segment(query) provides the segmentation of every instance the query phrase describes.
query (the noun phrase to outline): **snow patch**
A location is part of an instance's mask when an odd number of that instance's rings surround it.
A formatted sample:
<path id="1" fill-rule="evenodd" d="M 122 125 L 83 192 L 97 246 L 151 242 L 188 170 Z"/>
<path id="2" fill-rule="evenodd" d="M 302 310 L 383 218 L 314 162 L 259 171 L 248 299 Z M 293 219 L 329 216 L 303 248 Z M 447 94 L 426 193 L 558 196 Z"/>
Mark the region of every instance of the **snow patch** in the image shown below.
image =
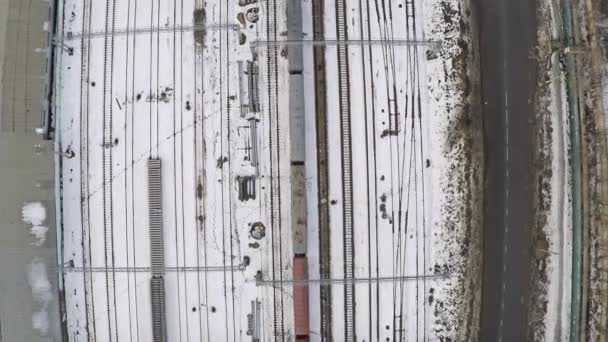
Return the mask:
<path id="1" fill-rule="evenodd" d="M 22 219 L 24 223 L 31 224 L 30 233 L 35 239 L 35 240 L 31 245 L 39 247 L 43 245 L 46 240 L 46 235 L 49 228 L 43 224 L 46 219 L 46 210 L 44 206 L 39 202 L 31 202 L 25 204 L 22 209 Z"/>
<path id="2" fill-rule="evenodd" d="M 47 226 L 39 225 L 34 225 L 30 230 L 31 235 L 35 237 L 36 241 L 30 244 L 39 247 L 43 245 L 46 240 L 46 232 L 47 234 L 49 228 Z"/>
<path id="3" fill-rule="evenodd" d="M 48 317 L 48 313 L 45 311 L 38 311 L 40 312 L 35 312 L 32 317 L 32 325 L 33 329 L 41 333 L 42 334 L 46 334 L 48 331 L 49 326 Z"/>
<path id="4" fill-rule="evenodd" d="M 41 258 L 36 258 L 29 264 L 29 283 L 32 290 L 32 294 L 35 301 L 38 306 L 32 317 L 32 328 L 43 336 L 48 334 L 49 328 L 49 320 L 48 307 L 52 299 L 52 287 L 49 281 L 46 266 Z"/>
<path id="5" fill-rule="evenodd" d="M 22 208 L 22 218 L 23 222 L 34 225 L 41 225 L 46 218 L 46 210 L 42 203 L 38 202 L 30 202 L 25 204 Z"/>

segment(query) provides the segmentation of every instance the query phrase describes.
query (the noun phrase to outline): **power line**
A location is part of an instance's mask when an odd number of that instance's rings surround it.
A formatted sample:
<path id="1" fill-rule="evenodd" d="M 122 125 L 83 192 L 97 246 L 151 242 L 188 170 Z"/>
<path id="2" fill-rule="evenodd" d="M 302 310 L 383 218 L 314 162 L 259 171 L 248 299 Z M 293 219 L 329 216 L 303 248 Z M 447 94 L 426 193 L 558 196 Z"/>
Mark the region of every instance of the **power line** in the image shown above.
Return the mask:
<path id="1" fill-rule="evenodd" d="M 384 46 L 427 46 L 437 48 L 442 45 L 441 41 L 422 40 L 400 39 L 393 39 L 389 40 L 379 39 L 356 39 L 354 40 L 288 40 L 266 41 L 252 41 L 250 44 L 252 48 L 272 46 L 346 46 L 344 45 L 353 46 L 379 45 Z"/>
<path id="2" fill-rule="evenodd" d="M 73 273 L 95 272 L 93 273 L 109 272 L 128 273 L 132 272 L 145 273 L 152 273 L 152 268 L 147 266 L 137 267 L 79 267 L 68 265 L 65 266 L 59 266 L 59 270 L 68 273 L 75 272 Z M 244 263 L 232 266 L 194 266 L 172 267 L 165 267 L 160 270 L 162 272 L 220 272 L 227 270 L 236 270 L 240 271 L 245 270 L 246 264 Z"/>
<path id="3" fill-rule="evenodd" d="M 255 282 L 256 286 L 271 286 L 275 285 L 279 286 L 283 285 L 302 286 L 307 286 L 311 284 L 320 284 L 324 285 L 331 284 L 342 284 L 365 283 L 387 282 L 392 283 L 392 282 L 413 281 L 420 279 L 441 280 L 449 277 L 451 273 L 439 273 L 437 274 L 414 276 L 379 277 L 363 278 L 338 278 L 316 279 L 292 280 L 265 280 L 261 279 L 249 280 L 246 282 Z"/>
<path id="4" fill-rule="evenodd" d="M 143 28 L 125 29 L 114 30 L 113 32 L 108 32 L 104 30 L 94 31 L 71 32 L 67 32 L 63 40 L 66 41 L 76 40 L 82 37 L 93 38 L 97 38 L 109 36 L 129 35 L 133 35 L 151 33 L 162 33 L 185 32 L 202 32 L 218 30 L 228 30 L 239 31 L 239 25 L 235 24 L 218 24 L 216 25 L 175 25 Z"/>

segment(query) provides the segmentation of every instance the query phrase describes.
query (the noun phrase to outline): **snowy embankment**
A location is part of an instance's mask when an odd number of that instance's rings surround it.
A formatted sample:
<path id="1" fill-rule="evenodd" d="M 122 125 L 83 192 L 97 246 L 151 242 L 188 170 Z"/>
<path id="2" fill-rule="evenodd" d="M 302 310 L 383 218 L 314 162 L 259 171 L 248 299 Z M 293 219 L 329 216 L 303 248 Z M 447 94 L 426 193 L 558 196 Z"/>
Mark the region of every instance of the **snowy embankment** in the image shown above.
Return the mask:
<path id="1" fill-rule="evenodd" d="M 536 113 L 535 124 L 536 128 L 535 143 L 535 178 L 538 179 L 534 204 L 535 214 L 532 239 L 534 246 L 533 256 L 529 319 L 529 340 L 542 341 L 567 340 L 570 329 L 571 272 L 572 253 L 571 180 L 568 154 L 569 148 L 568 98 L 566 92 L 566 78 L 564 66 L 561 61 L 562 49 L 553 50 L 552 42 L 559 40 L 561 29 L 560 10 L 553 8 L 550 1 L 539 3 L 538 18 L 539 27 L 535 54 L 538 64 L 538 73 L 535 103 Z"/>
<path id="2" fill-rule="evenodd" d="M 433 122 L 435 136 L 428 142 L 436 144 L 434 150 L 438 152 L 435 177 L 428 180 L 428 186 L 436 193 L 430 197 L 436 199 L 430 214 L 434 229 L 428 234 L 432 236 L 432 255 L 430 264 L 434 267 L 433 272 L 446 272 L 450 275 L 445 280 L 436 282 L 434 293 L 427 294 L 426 298 L 431 308 L 432 318 L 429 340 L 475 341 L 479 335 L 481 292 L 481 244 L 483 193 L 483 150 L 479 86 L 478 33 L 475 28 L 472 5 L 469 1 L 422 1 L 428 18 L 425 22 L 426 38 L 443 42 L 437 59 L 428 62 L 427 71 L 428 91 L 430 95 L 428 113 L 434 113 Z"/>
<path id="3" fill-rule="evenodd" d="M 289 122 L 283 118 L 287 110 L 287 59 L 272 47 L 251 47 L 253 41 L 276 40 L 285 29 L 285 2 L 272 0 L 240 6 L 238 1 L 194 0 L 146 2 L 130 1 L 62 0 L 61 4 L 60 33 L 65 45 L 58 52 L 55 102 L 57 117 L 57 149 L 61 170 L 59 227 L 63 227 L 63 264 L 68 335 L 72 341 L 153 341 L 150 284 L 150 251 L 147 202 L 146 159 L 159 158 L 162 164 L 162 198 L 164 239 L 166 328 L 169 341 L 239 341 L 250 335 L 267 342 L 281 336 L 287 341 L 293 335 L 291 285 L 276 282 L 291 279 L 290 185 L 285 176 L 289 174 Z M 255 281 L 266 281 L 260 287 Z"/>
<path id="4" fill-rule="evenodd" d="M 350 44 L 348 48 L 349 127 L 352 164 L 352 202 L 354 246 L 355 293 L 354 328 L 358 340 L 442 340 L 469 341 L 477 338 L 479 322 L 481 255 L 480 249 L 482 176 L 481 125 L 479 106 L 479 61 L 475 59 L 477 44 L 468 2 L 457 0 L 406 2 L 392 1 L 385 4 L 348 2 L 346 22 Z M 343 161 L 344 126 L 340 101 L 338 46 L 328 44 L 325 49 L 327 116 L 331 279 L 344 279 L 345 271 L 344 212 L 352 205 L 344 194 L 343 169 L 350 166 Z M 325 315 L 331 319 L 331 334 L 335 340 L 344 339 L 348 329 L 345 325 L 347 307 L 344 284 L 337 281 L 331 285 L 331 312 Z M 324 31 L 326 41 L 337 39 L 334 1 L 325 1 Z M 311 278 L 319 278 L 319 255 L 309 254 Z M 320 300 L 318 287 L 311 287 L 311 312 L 319 312 Z M 321 321 L 311 317 L 311 340 L 320 341 Z M 317 196 L 312 186 L 309 192 L 309 204 Z M 311 231 L 311 244 L 319 239 Z M 318 217 L 313 209 L 308 219 Z M 315 108 L 311 98 L 307 106 Z M 312 185 L 318 181 L 313 173 Z"/>

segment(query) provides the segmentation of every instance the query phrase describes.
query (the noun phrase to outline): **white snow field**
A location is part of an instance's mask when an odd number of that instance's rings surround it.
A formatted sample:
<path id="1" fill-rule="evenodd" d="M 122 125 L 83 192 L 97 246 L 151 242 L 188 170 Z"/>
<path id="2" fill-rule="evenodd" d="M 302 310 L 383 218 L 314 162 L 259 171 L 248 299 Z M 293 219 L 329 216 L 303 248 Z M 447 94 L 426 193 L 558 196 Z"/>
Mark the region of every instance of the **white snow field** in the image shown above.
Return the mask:
<path id="1" fill-rule="evenodd" d="M 287 61 L 274 47 L 259 49 L 254 59 L 259 69 L 259 112 L 254 112 L 247 89 L 248 75 L 242 75 L 244 91 L 239 91 L 239 62 L 254 61 L 250 43 L 255 40 L 277 40 L 285 28 L 285 2 L 272 0 L 240 6 L 238 1 L 210 0 L 157 1 L 153 0 L 60 0 L 60 36 L 64 39 L 57 49 L 55 105 L 57 116 L 57 144 L 61 174 L 61 197 L 62 257 L 68 333 L 71 341 L 153 341 L 150 283 L 150 254 L 147 199 L 146 159 L 159 158 L 162 164 L 162 197 L 164 240 L 166 329 L 169 341 L 241 341 L 257 336 L 262 341 L 293 339 L 292 287 L 274 284 L 291 278 L 290 188 L 289 183 L 289 124 L 286 118 L 288 100 L 279 89 L 287 89 Z M 239 177 L 256 180 L 249 187 L 248 200 L 239 200 Z M 251 226 L 258 221 L 265 225 L 265 237 L 257 240 L 250 235 Z M 257 302 L 261 312 L 250 328 L 248 317 Z M 241 12 L 250 14 L 241 22 L 237 17 Z M 256 287 L 256 278 L 270 282 Z"/>
<path id="2" fill-rule="evenodd" d="M 60 36 L 64 44 L 57 44 L 55 103 L 58 163 L 61 173 L 59 218 L 68 334 L 72 341 L 153 341 L 146 160 L 153 158 L 162 162 L 162 208 L 164 237 L 166 334 L 171 341 L 294 341 L 290 161 L 287 47 L 262 42 L 286 40 L 286 0 L 111 0 L 61 0 Z M 479 231 L 478 211 L 481 170 L 478 150 L 462 132 L 476 95 L 467 89 L 468 82 L 475 81 L 476 67 L 464 68 L 474 46 L 466 0 L 399 0 L 391 1 L 347 1 L 347 39 L 362 42 L 348 47 L 354 258 L 354 277 L 364 280 L 355 284 L 353 329 L 357 341 L 416 341 L 459 340 L 474 333 L 478 322 Z M 327 80 L 327 120 L 331 248 L 331 332 L 334 341 L 345 340 L 344 228 L 342 127 L 339 102 L 337 46 L 330 44 L 325 49 Z M 305 45 L 303 78 L 305 87 L 309 279 L 319 280 L 318 201 L 314 78 L 311 45 Z M 319 282 L 310 285 L 310 341 L 321 341 Z M 325 0 L 325 40 L 336 41 L 335 0 Z M 304 39 L 312 39 L 311 0 L 302 0 Z M 404 44 L 405 40 L 428 41 L 420 44 Z"/>

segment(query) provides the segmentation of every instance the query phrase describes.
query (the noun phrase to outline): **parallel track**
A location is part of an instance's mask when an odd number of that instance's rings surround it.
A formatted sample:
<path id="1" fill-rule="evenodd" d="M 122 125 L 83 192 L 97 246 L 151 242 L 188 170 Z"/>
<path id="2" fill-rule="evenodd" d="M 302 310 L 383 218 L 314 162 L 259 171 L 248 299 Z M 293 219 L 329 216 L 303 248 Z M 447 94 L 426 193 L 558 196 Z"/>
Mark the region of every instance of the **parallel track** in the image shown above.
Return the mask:
<path id="1" fill-rule="evenodd" d="M 175 235 L 174 243 L 175 249 L 175 261 L 178 266 L 180 262 L 180 246 L 179 231 L 181 225 L 182 235 L 182 255 L 185 260 L 183 215 L 179 215 L 181 206 L 181 213 L 183 213 L 183 135 L 179 136 L 179 144 L 177 136 L 171 139 L 173 147 L 172 160 L 173 208 L 173 223 Z M 174 91 L 174 101 L 172 101 L 172 132 L 177 132 L 177 120 L 179 115 L 180 126 L 183 120 L 183 114 L 181 105 L 183 99 L 179 98 L 180 107 L 179 114 L 177 107 L 178 100 L 177 73 L 178 66 L 177 59 L 177 30 L 175 30 L 177 17 L 177 10 L 175 0 L 173 3 L 173 11 L 172 25 L 167 22 L 167 27 L 172 29 L 172 43 L 169 44 L 172 55 L 171 65 L 172 75 L 171 83 Z M 183 341 L 182 336 L 185 335 L 188 342 L 189 339 L 189 323 L 185 313 L 186 305 L 182 305 L 182 296 L 186 298 L 187 286 L 186 275 L 178 272 L 175 275 L 177 287 L 177 303 L 178 311 L 177 313 L 179 341 Z M 166 11 L 168 19 L 170 11 L 167 7 L 162 11 L 159 3 L 157 17 L 159 19 L 162 12 Z M 157 140 L 160 133 L 160 126 L 157 120 Z M 183 94 L 183 84 L 179 85 L 180 94 Z M 182 155 L 178 163 L 178 148 Z M 159 107 L 157 102 L 157 119 L 160 112 Z M 182 331 L 183 325 L 185 321 L 185 332 Z M 157 62 L 157 66 L 161 64 L 159 59 Z M 182 216 L 181 222 L 177 217 Z M 157 32 L 157 39 L 161 33 Z M 156 47 L 160 50 L 160 44 Z M 157 157 L 161 154 L 159 150 Z M 158 68 L 156 72 L 161 72 Z M 177 186 L 181 183 L 181 188 Z"/>
<path id="2" fill-rule="evenodd" d="M 318 202 L 319 206 L 319 266 L 320 278 L 328 280 L 331 276 L 331 243 L 329 217 L 329 200 L 328 195 L 329 191 L 328 168 L 327 105 L 327 96 L 325 47 L 321 45 L 313 46 L 314 60 L 315 94 L 315 102 L 317 141 Z M 320 284 L 320 325 L 321 341 L 332 341 L 332 306 L 331 286 L 327 284 Z M 314 39 L 318 41 L 324 39 L 324 0 L 313 1 L 313 29 Z"/>
<path id="3" fill-rule="evenodd" d="M 284 307 L 283 298 L 284 294 L 282 282 L 283 278 L 282 235 L 281 228 L 282 224 L 281 215 L 280 158 L 280 129 L 278 107 L 278 87 L 277 82 L 278 76 L 277 63 L 278 55 L 276 46 L 267 46 L 267 62 L 268 84 L 267 89 L 268 93 L 269 133 L 270 139 L 269 143 L 271 183 L 270 190 L 270 216 L 272 235 L 272 277 L 275 282 L 278 275 L 280 287 L 273 288 L 273 301 L 275 304 L 273 308 L 273 323 L 275 340 L 280 341 L 285 341 L 284 312 Z M 277 28 L 276 13 L 277 7 L 276 0 L 268 0 L 266 3 L 266 31 L 267 39 L 275 41 L 277 37 L 276 26 Z M 278 244 L 278 256 L 275 251 Z"/>

